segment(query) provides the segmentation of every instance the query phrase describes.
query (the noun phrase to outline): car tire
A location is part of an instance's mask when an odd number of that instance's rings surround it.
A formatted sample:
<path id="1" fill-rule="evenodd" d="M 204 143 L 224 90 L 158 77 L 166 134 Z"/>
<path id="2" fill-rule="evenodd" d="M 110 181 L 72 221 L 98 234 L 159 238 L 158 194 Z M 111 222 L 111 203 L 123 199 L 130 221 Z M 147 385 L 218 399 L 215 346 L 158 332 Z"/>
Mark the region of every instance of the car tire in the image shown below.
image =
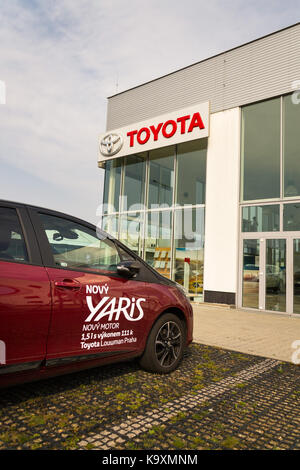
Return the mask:
<path id="1" fill-rule="evenodd" d="M 182 358 L 186 342 L 186 330 L 182 321 L 174 313 L 165 313 L 155 323 L 148 337 L 145 349 L 143 354 L 139 361 L 141 367 L 146 370 L 162 374 L 171 372 L 176 369 Z"/>

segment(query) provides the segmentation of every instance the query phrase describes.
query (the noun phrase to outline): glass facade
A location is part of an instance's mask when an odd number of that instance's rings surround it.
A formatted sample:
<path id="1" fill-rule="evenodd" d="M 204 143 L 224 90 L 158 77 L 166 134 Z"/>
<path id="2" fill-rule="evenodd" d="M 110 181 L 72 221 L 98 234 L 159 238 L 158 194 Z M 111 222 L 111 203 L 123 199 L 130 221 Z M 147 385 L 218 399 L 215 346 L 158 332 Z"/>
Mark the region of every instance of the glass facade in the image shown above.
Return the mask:
<path id="1" fill-rule="evenodd" d="M 279 230 L 280 210 L 280 205 L 265 205 L 263 206 L 246 206 L 242 208 L 242 232 L 262 232 L 277 231 Z"/>
<path id="2" fill-rule="evenodd" d="M 298 130 L 300 122 L 300 106 L 294 103 L 291 95 L 285 95 L 241 107 L 240 237 L 240 274 L 239 305 L 243 307 L 293 313 L 300 313 L 299 289 L 300 191 L 300 134 Z M 183 285 L 193 297 L 201 298 L 203 292 L 205 207 L 207 152 L 208 139 L 204 138 L 106 162 L 106 170 L 104 190 L 104 200 L 109 206 L 104 213 L 102 224 L 104 229 L 120 239 L 162 274 Z"/>
<path id="3" fill-rule="evenodd" d="M 122 202 L 122 211 L 125 211 L 136 206 L 136 210 L 141 208 L 144 202 L 145 179 L 146 159 L 146 154 L 142 154 L 128 157 L 125 160 L 124 173 L 124 184 Z"/>
<path id="4" fill-rule="evenodd" d="M 114 237 L 114 238 L 118 238 L 119 217 L 118 215 L 117 215 L 105 215 L 102 219 L 102 229 L 106 232 Z"/>
<path id="5" fill-rule="evenodd" d="M 286 310 L 286 239 L 266 239 L 266 276 L 265 289 L 266 297 L 265 306 L 266 310 L 280 311 L 283 312 Z"/>
<path id="6" fill-rule="evenodd" d="M 190 292 L 196 295 L 203 294 L 203 281 L 204 259 L 204 208 L 199 207 L 197 208 L 191 208 L 175 211 L 175 225 L 174 248 L 174 267 L 173 271 L 175 281 L 181 284 Z"/>
<path id="7" fill-rule="evenodd" d="M 242 200 L 255 200 L 280 197 L 280 134 L 281 112 L 281 102 L 280 98 L 274 99 L 246 106 L 242 110 L 242 144 L 241 148 L 242 164 Z"/>
<path id="8" fill-rule="evenodd" d="M 115 160 L 107 161 L 106 167 L 104 183 L 104 194 L 103 198 L 107 206 L 104 210 L 104 213 L 119 211 L 120 199 L 121 177 L 122 166 L 122 162 L 117 159 Z"/>
<path id="9" fill-rule="evenodd" d="M 251 240 L 244 240 L 243 245 L 243 271 L 242 294 L 242 306 L 245 307 L 255 308 L 259 308 L 259 263 L 260 247 L 259 240 L 255 239 Z"/>
<path id="10" fill-rule="evenodd" d="M 144 223 L 144 213 L 136 212 L 138 213 L 122 214 L 120 216 L 120 220 L 119 237 L 120 241 L 126 245 L 134 252 L 139 256 L 143 255 L 142 254 L 143 231 Z"/>
<path id="11" fill-rule="evenodd" d="M 242 264 L 240 304 L 245 307 L 300 314 L 299 285 L 300 195 L 300 135 L 299 131 L 300 119 L 300 105 L 293 101 L 293 95 L 284 96 L 245 106 L 242 109 L 241 138 L 241 210 Z"/>
<path id="12" fill-rule="evenodd" d="M 180 175 L 180 184 L 177 184 L 176 193 L 176 203 L 182 206 L 186 204 L 205 204 L 206 165 L 206 159 L 207 139 L 203 139 L 200 141 L 193 141 L 183 144 L 178 144 L 177 157 L 177 175 Z M 188 161 L 188 165 L 185 163 Z"/>
<path id="13" fill-rule="evenodd" d="M 164 204 L 168 207 L 172 206 L 173 202 L 174 176 L 174 169 L 175 147 L 171 146 L 152 151 L 149 152 L 149 175 L 148 198 L 148 208 L 158 207 Z"/>
<path id="14" fill-rule="evenodd" d="M 160 273 L 169 278 L 171 274 L 171 251 L 172 229 L 172 212 L 168 210 L 164 210 L 162 211 L 151 211 L 147 213 L 147 222 L 145 242 L 145 260 Z"/>
<path id="15" fill-rule="evenodd" d="M 290 95 L 283 97 L 283 150 L 284 172 L 284 197 L 300 197 L 300 167 L 299 163 L 300 159 L 300 135 L 299 131 L 300 115 L 300 108 L 299 104 L 295 104 L 292 100 Z"/>
<path id="16" fill-rule="evenodd" d="M 293 198 L 300 198 L 300 135 L 299 131 L 300 117 L 300 106 L 293 101 L 291 94 L 242 107 L 241 146 L 241 202 L 248 201 Z"/>
<path id="17" fill-rule="evenodd" d="M 144 153 L 114 160 L 106 163 L 106 168 L 103 203 L 106 207 L 102 220 L 102 228 L 120 240 L 162 274 L 185 286 L 191 295 L 201 301 L 203 293 L 204 227 L 205 207 L 206 167 L 207 139 L 201 139 L 174 146 L 169 146 Z"/>
<path id="18" fill-rule="evenodd" d="M 296 239 L 294 239 L 293 244 L 293 297 L 294 313 L 296 313 L 300 314 L 300 238 Z"/>
<path id="19" fill-rule="evenodd" d="M 284 204 L 283 209 L 283 223 L 284 231 L 300 231 L 300 200 L 299 203 L 294 203 Z"/>

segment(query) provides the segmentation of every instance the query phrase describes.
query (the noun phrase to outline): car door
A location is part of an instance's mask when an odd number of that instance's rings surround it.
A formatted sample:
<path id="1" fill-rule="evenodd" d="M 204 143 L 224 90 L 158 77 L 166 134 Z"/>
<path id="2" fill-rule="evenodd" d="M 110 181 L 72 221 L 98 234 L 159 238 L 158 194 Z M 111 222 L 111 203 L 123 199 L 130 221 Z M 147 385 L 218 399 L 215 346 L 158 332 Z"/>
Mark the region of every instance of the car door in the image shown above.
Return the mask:
<path id="1" fill-rule="evenodd" d="M 0 374 L 20 370 L 30 369 L 39 366 L 46 355 L 46 342 L 49 328 L 51 311 L 50 282 L 46 271 L 42 264 L 37 241 L 26 208 L 21 205 L 15 205 L 0 201 L 0 338 L 2 349 L 0 361 Z"/>
<path id="2" fill-rule="evenodd" d="M 71 217 L 47 211 L 31 210 L 31 217 L 38 233 L 45 265 L 51 282 L 52 302 L 52 317 L 47 346 L 47 364 L 51 365 L 79 359 L 89 359 L 91 355 L 106 356 L 131 352 L 139 349 L 143 335 L 143 320 L 146 308 L 146 300 L 144 294 L 145 283 L 141 280 L 129 279 L 119 275 L 116 268 L 122 256 L 115 242 L 101 234 L 98 238 L 95 227 Z"/>

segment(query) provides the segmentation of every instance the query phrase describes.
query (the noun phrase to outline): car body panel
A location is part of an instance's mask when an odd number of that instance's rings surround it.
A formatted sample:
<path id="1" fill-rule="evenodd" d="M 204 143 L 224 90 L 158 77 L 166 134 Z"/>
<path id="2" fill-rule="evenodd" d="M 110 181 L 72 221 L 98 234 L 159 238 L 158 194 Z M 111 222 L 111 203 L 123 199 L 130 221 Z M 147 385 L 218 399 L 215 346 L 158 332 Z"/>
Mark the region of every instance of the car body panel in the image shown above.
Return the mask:
<path id="1" fill-rule="evenodd" d="M 190 303 L 182 292 L 177 287 L 170 286 L 166 289 L 164 285 L 151 283 L 145 285 L 145 295 L 147 298 L 149 308 L 152 312 L 156 312 L 156 319 L 163 313 L 167 311 L 181 312 L 183 315 L 183 319 L 185 319 L 187 336 L 187 344 L 190 344 L 192 340 L 193 326 L 193 311 Z M 150 325 L 148 325 L 148 329 L 150 329 Z"/>
<path id="2" fill-rule="evenodd" d="M 6 364 L 10 365 L 22 362 L 42 361 L 45 357 L 46 353 L 46 345 L 50 322 L 51 308 L 50 282 L 46 270 L 42 267 L 3 261 L 0 260 L 0 331 L 1 329 L 0 339 L 6 343 Z"/>
<path id="3" fill-rule="evenodd" d="M 51 268 L 47 268 L 48 273 L 51 281 L 53 305 L 51 326 L 49 334 L 47 350 L 47 360 L 53 358 L 64 356 L 86 355 L 98 353 L 136 351 L 141 347 L 141 338 L 143 334 L 143 327 L 142 320 L 149 315 L 146 300 L 144 296 L 145 288 L 145 283 L 124 278 L 117 278 L 103 274 L 98 274 Z M 73 289 L 56 286 L 57 281 L 72 280 L 78 283 L 78 288 Z M 100 311 L 104 311 L 102 317 L 97 319 Z M 100 309 L 96 311 L 98 305 L 102 305 Z M 126 317 L 121 307 L 125 309 Z M 136 303 L 140 308 L 140 312 L 136 306 Z M 117 310 L 120 305 L 120 312 Z M 133 315 L 129 316 L 132 310 Z"/>
<path id="4" fill-rule="evenodd" d="M 171 311 L 181 318 L 186 327 L 186 345 L 192 341 L 193 319 L 192 307 L 188 299 L 175 283 L 161 275 L 117 240 L 97 229 L 97 235 L 111 239 L 120 254 L 122 250 L 140 264 L 140 269 L 134 277 L 128 278 L 116 272 L 96 271 L 92 269 L 75 269 L 56 265 L 49 243 L 39 217 L 40 212 L 74 221 L 96 231 L 96 227 L 80 219 L 51 210 L 8 201 L 0 201 L 0 206 L 15 208 L 20 219 L 29 256 L 28 262 L 17 262 L 2 260 L 0 251 L 0 345 L 5 345 L 5 363 L 1 362 L 0 350 L 0 387 L 31 381 L 137 357 L 143 354 L 149 334 L 155 322 L 164 312 Z"/>

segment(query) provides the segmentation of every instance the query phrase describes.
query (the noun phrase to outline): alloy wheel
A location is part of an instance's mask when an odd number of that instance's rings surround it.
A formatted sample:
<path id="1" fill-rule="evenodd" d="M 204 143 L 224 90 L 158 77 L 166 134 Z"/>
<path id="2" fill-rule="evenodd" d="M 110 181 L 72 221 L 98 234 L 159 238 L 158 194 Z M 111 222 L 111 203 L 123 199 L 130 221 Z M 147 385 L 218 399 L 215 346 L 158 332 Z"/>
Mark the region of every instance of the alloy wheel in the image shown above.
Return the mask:
<path id="1" fill-rule="evenodd" d="M 155 351 L 156 357 L 159 363 L 163 367 L 169 367 L 173 365 L 177 360 L 179 356 L 181 350 L 182 344 L 182 335 L 181 330 L 178 324 L 172 321 L 169 321 L 162 325 L 157 334 L 155 342 Z"/>

